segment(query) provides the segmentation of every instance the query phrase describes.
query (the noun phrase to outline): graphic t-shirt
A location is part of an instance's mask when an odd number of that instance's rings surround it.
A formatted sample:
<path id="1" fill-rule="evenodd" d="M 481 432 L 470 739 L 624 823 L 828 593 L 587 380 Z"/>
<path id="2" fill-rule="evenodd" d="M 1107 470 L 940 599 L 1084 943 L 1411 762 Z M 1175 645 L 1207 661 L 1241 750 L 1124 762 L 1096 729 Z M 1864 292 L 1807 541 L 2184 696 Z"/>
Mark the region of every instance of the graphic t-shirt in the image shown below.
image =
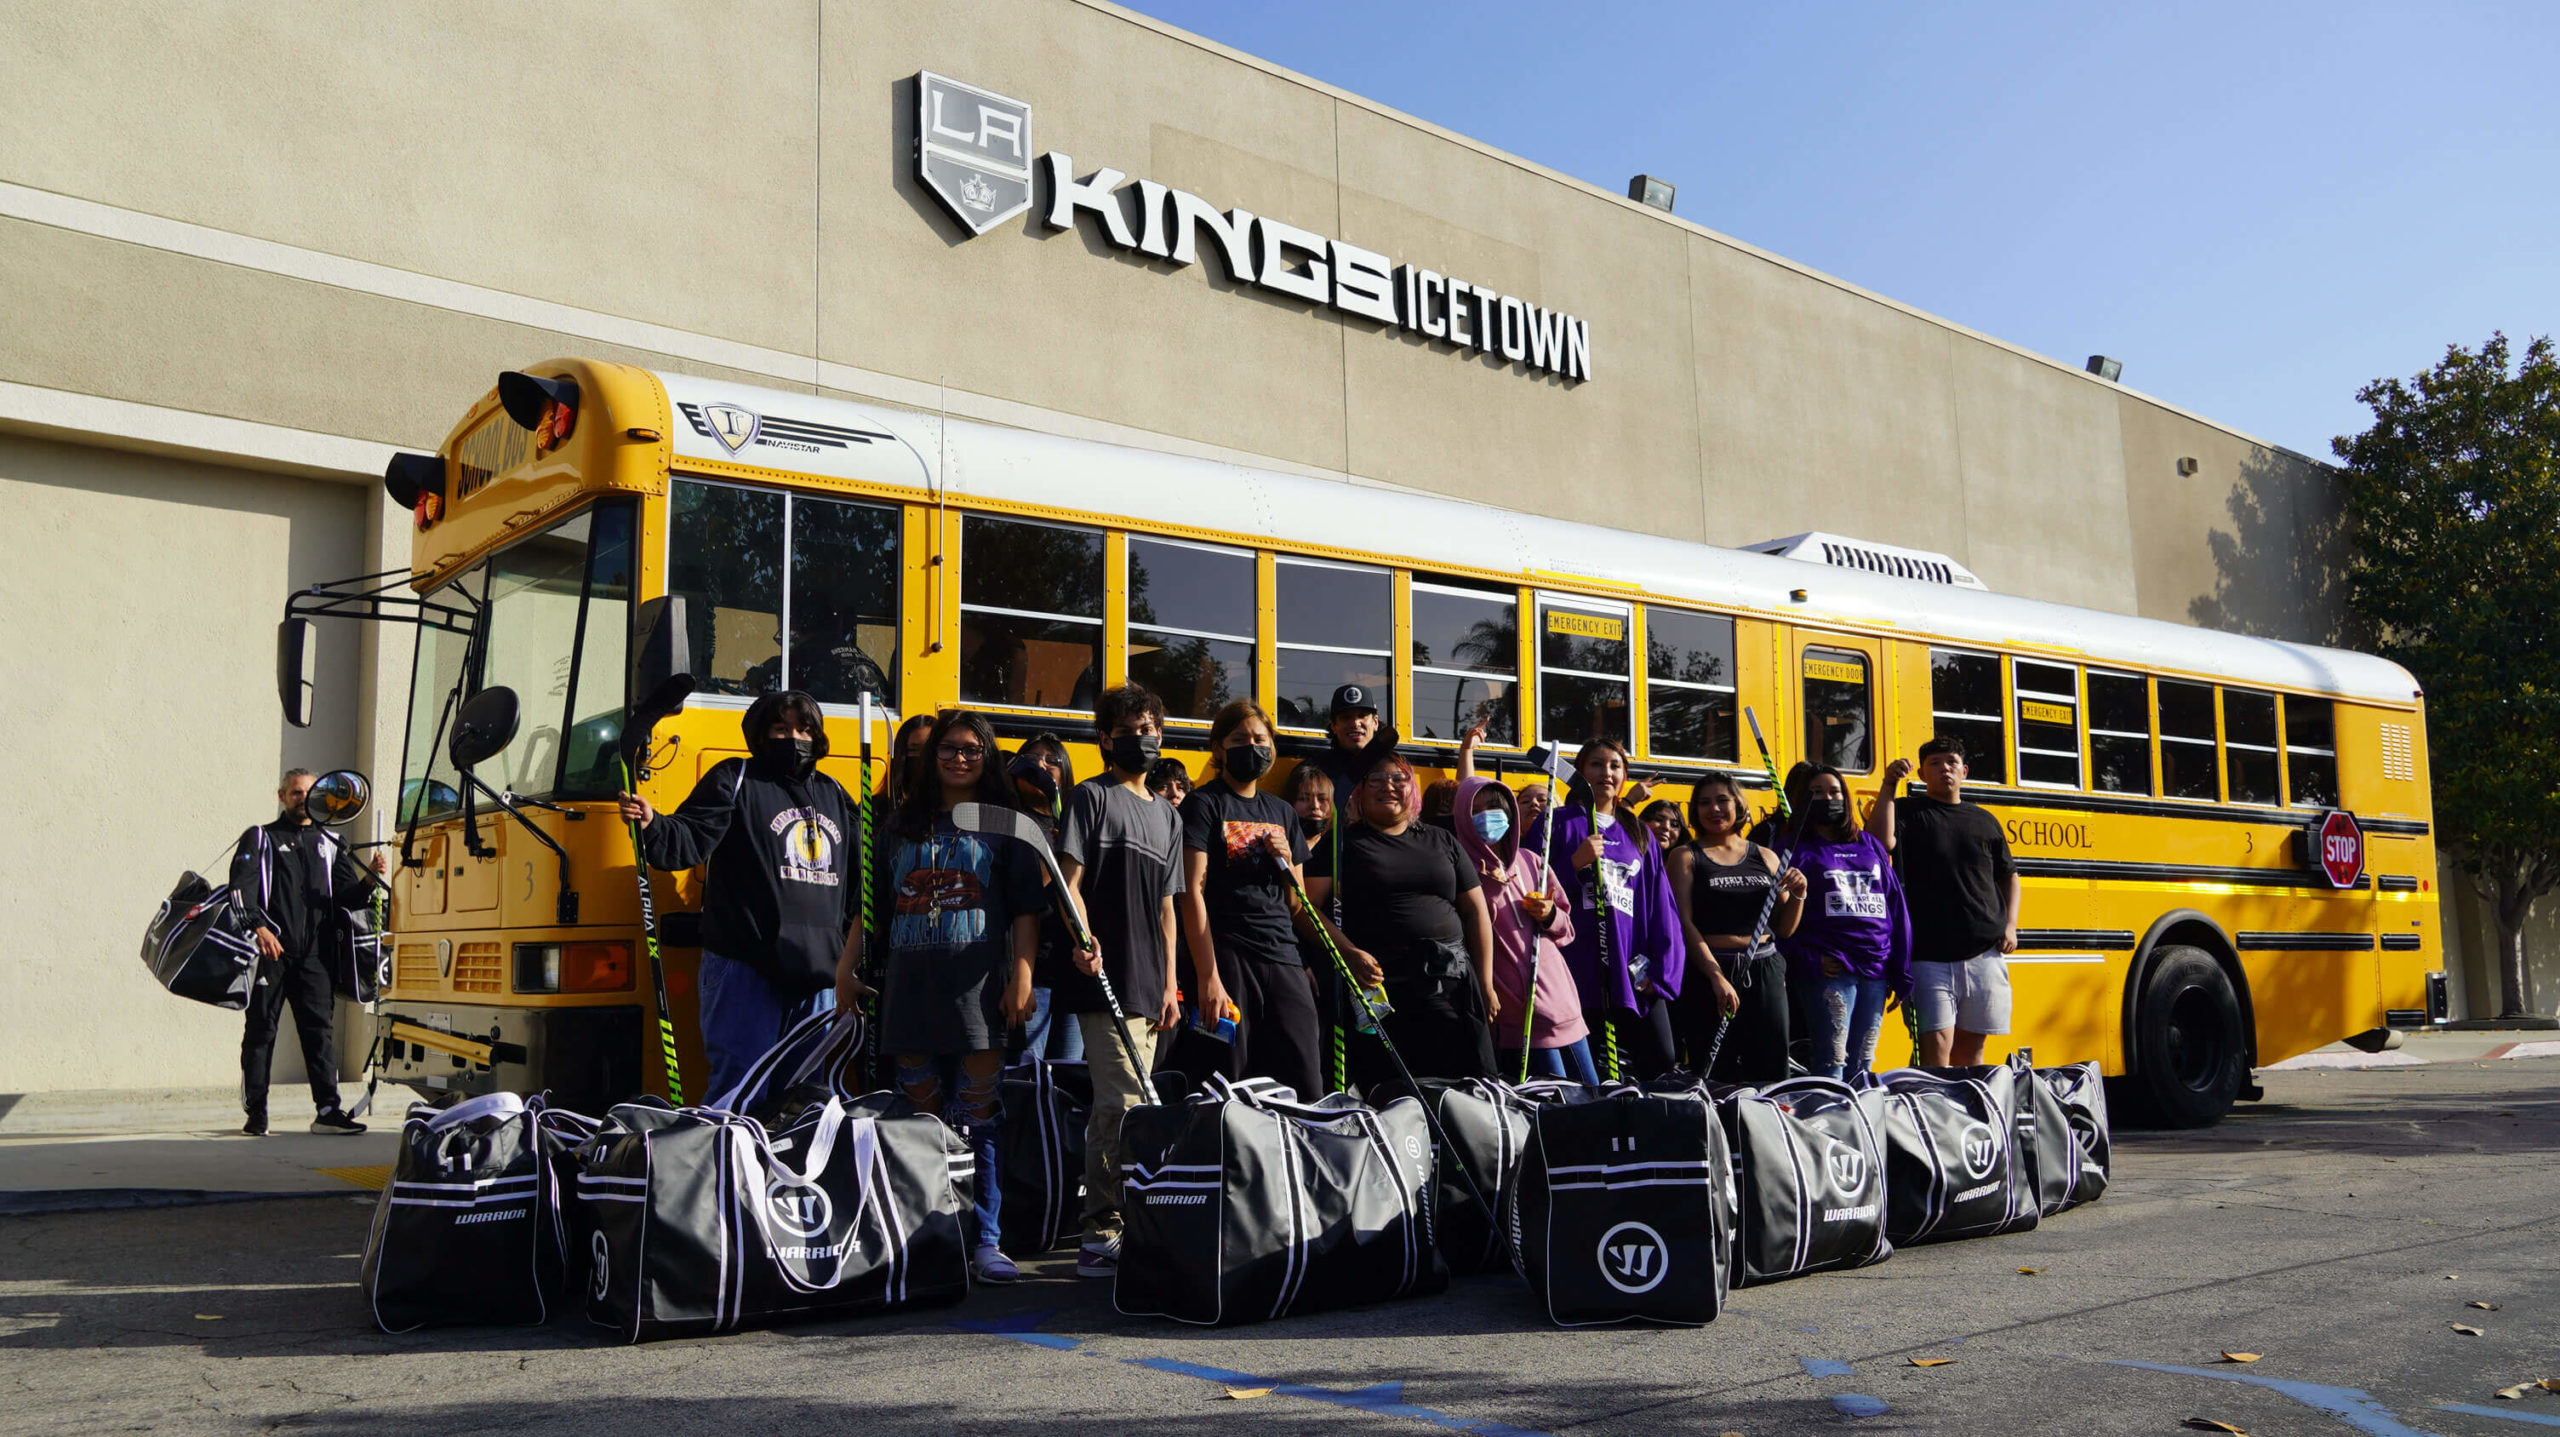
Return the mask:
<path id="1" fill-rule="evenodd" d="M 1806 876 L 1809 898 L 1796 932 L 1779 943 L 1801 976 L 1818 976 L 1823 957 L 1835 958 L 1849 974 L 1862 978 L 1885 978 L 1898 992 L 1907 986 L 1910 937 L 1902 887 L 1881 841 L 1860 830 L 1839 843 L 1808 835 L 1787 857 Z"/>
<path id="2" fill-rule="evenodd" d="M 1896 800 L 1896 865 L 1902 877 L 1913 933 L 1913 957 L 1923 961 L 1963 961 L 1996 948 L 2006 931 L 2009 887 L 2015 864 L 2000 823 L 1986 809 L 1970 803 L 1946 804 L 1924 794 Z"/>
<path id="3" fill-rule="evenodd" d="M 878 910 L 886 916 L 886 987 L 882 1008 L 883 1048 L 892 1053 L 954 1054 L 1003 1046 L 1005 1026 L 1000 1009 L 1015 917 L 1044 908 L 1044 869 L 1034 854 L 1012 838 L 963 832 L 939 814 L 931 831 L 918 838 L 899 833 L 893 822 L 879 878 Z"/>
<path id="4" fill-rule="evenodd" d="M 1289 909 L 1287 878 L 1264 847 L 1266 834 L 1280 833 L 1294 862 L 1304 864 L 1308 850 L 1295 809 L 1281 798 L 1258 792 L 1240 796 L 1222 780 L 1196 789 L 1182 806 L 1184 847 L 1208 854 L 1202 897 L 1211 931 L 1221 951 L 1267 962 L 1297 964 L 1301 962 Z"/>
<path id="5" fill-rule="evenodd" d="M 1160 921 L 1162 899 L 1182 891 L 1182 819 L 1172 803 L 1141 791 L 1134 794 L 1107 775 L 1082 782 L 1069 794 L 1058 845 L 1060 860 L 1081 866 L 1080 892 L 1107 972 L 1124 1005 L 1133 1015 L 1154 1011 L 1162 993 L 1166 958 Z M 1069 1012 L 1108 1011 L 1100 984 L 1079 972 L 1067 971 L 1055 982 L 1053 1001 Z"/>

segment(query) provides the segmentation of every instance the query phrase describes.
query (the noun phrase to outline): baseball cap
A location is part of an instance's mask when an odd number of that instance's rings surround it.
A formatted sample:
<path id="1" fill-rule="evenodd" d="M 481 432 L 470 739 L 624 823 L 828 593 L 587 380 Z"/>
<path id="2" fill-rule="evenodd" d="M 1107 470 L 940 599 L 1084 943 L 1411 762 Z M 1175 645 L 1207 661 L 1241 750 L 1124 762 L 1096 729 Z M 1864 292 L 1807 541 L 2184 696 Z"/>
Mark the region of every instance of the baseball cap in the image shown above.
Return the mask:
<path id="1" fill-rule="evenodd" d="M 1377 713 L 1380 706 L 1376 697 L 1366 687 L 1356 684 L 1346 684 L 1337 688 L 1332 695 L 1329 710 L 1329 717 L 1338 717 L 1345 714 L 1363 711 Z"/>

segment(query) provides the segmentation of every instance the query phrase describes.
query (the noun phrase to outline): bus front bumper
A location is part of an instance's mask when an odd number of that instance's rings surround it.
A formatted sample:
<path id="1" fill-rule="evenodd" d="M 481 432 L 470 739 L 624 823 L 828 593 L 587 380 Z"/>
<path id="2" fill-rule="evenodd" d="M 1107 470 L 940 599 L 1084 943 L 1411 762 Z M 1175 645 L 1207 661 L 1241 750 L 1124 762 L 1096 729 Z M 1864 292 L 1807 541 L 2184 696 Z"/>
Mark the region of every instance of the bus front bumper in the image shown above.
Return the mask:
<path id="1" fill-rule="evenodd" d="M 381 1077 L 433 1093 L 550 1092 L 555 1104 L 593 1113 L 640 1093 L 642 1011 L 637 1005 L 546 1009 L 459 1004 L 385 1001 L 375 1017 Z"/>

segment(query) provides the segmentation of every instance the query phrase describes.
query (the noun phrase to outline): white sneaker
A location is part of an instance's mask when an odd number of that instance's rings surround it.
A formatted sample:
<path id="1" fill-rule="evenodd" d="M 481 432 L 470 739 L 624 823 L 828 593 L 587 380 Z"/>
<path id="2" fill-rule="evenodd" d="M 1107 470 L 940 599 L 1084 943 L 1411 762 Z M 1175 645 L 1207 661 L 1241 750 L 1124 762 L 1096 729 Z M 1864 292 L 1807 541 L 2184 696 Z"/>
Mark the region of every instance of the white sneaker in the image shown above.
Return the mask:
<path id="1" fill-rule="evenodd" d="M 1110 1279 L 1116 1276 L 1122 1244 L 1120 1236 L 1114 1235 L 1100 1244 L 1086 1243 L 1079 1248 L 1076 1271 L 1080 1278 Z"/>
<path id="2" fill-rule="evenodd" d="M 990 1284 L 1011 1284 L 1019 1279 L 1019 1271 L 1015 1264 L 994 1245 L 977 1248 L 973 1261 L 973 1272 L 979 1282 Z"/>

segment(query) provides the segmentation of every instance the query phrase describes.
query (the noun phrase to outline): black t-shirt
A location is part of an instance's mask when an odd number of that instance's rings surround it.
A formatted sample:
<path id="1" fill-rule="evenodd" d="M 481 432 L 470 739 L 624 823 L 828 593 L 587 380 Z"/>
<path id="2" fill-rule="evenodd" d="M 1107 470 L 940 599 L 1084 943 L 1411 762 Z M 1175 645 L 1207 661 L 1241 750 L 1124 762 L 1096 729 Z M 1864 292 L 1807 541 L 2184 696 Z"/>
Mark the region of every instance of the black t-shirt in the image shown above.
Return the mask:
<path id="1" fill-rule="evenodd" d="M 1107 774 L 1081 783 L 1069 795 L 1058 843 L 1059 857 L 1081 866 L 1080 890 L 1107 972 L 1124 1005 L 1137 1015 L 1154 1013 L 1163 990 L 1166 958 L 1160 919 L 1163 899 L 1181 890 L 1183 841 L 1179 814 L 1167 800 L 1141 791 L 1135 794 Z M 1107 1011 L 1099 983 L 1071 970 L 1057 981 L 1054 1000 L 1071 1012 Z"/>
<path id="2" fill-rule="evenodd" d="M 1391 977 L 1405 977 L 1398 960 L 1411 961 L 1425 948 L 1440 943 L 1463 945 L 1464 934 L 1456 905 L 1459 893 L 1482 886 L 1475 867 L 1446 828 L 1415 821 L 1401 834 L 1389 835 L 1365 824 L 1352 824 L 1340 831 L 1343 847 L 1339 884 L 1344 935 L 1354 944 L 1379 958 Z M 1333 833 L 1317 844 L 1311 866 L 1319 873 L 1331 875 Z"/>
<path id="3" fill-rule="evenodd" d="M 1974 804 L 1947 804 L 1920 794 L 1898 799 L 1895 806 L 1896 866 L 1900 873 L 1913 934 L 1913 958 L 1926 961 L 1962 961 L 1996 948 L 2006 929 L 2008 888 L 2016 868 L 2001 825 L 1986 809 Z"/>
<path id="4" fill-rule="evenodd" d="M 1241 796 L 1220 779 L 1197 788 L 1181 807 L 1184 848 L 1208 854 L 1202 895 L 1211 931 L 1222 952 L 1263 961 L 1296 965 L 1301 963 L 1289 908 L 1287 878 L 1262 844 L 1265 833 L 1281 832 L 1294 862 L 1305 863 L 1307 848 L 1294 807 L 1278 797 L 1257 792 Z"/>

